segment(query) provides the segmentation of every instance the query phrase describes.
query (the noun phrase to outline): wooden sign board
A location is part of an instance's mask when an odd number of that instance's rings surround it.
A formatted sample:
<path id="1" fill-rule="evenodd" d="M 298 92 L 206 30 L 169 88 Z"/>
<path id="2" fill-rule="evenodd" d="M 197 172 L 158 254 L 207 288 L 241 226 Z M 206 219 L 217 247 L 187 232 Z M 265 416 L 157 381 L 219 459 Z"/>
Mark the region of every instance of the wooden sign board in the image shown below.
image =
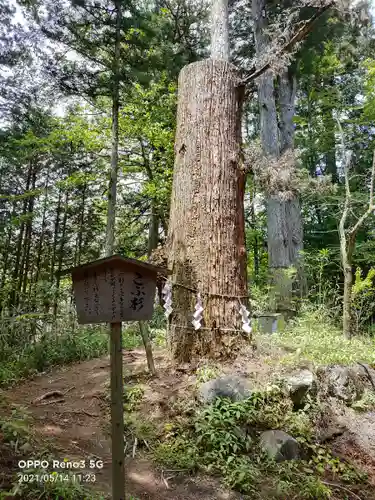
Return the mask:
<path id="1" fill-rule="evenodd" d="M 109 257 L 71 270 L 72 275 L 78 322 L 82 324 L 97 323 L 119 323 L 125 321 L 131 321 L 148 320 L 152 318 L 156 288 L 156 280 L 159 269 L 149 264 L 131 259 L 126 259 L 119 256 Z"/>

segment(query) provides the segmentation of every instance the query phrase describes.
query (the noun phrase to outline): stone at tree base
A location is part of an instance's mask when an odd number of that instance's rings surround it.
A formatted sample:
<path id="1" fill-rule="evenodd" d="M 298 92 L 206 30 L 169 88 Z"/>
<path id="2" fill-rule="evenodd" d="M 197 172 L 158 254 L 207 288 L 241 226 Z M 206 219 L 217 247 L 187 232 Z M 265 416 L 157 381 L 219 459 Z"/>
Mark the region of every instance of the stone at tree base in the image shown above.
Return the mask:
<path id="1" fill-rule="evenodd" d="M 260 437 L 260 445 L 270 458 L 278 462 L 297 459 L 300 457 L 300 450 L 298 442 L 294 438 L 283 431 L 279 430 L 270 430 L 262 433 Z"/>
<path id="2" fill-rule="evenodd" d="M 348 367 L 337 365 L 325 367 L 321 373 L 323 380 L 327 387 L 328 394 L 343 401 L 347 404 L 350 404 L 359 399 L 360 399 L 364 391 L 364 386 L 360 377 L 358 377 L 354 371 Z"/>
<path id="3" fill-rule="evenodd" d="M 294 372 L 289 376 L 285 380 L 287 389 L 289 390 L 290 396 L 292 400 L 295 405 L 302 405 L 307 394 L 316 395 L 317 391 L 317 385 L 314 374 L 309 370 L 305 369 L 301 369 L 301 370 Z"/>
<path id="4" fill-rule="evenodd" d="M 375 390 L 375 370 L 369 365 L 365 363 L 358 363 L 350 367 L 351 372 L 362 381 L 364 387 L 370 390 Z"/>
<path id="5" fill-rule="evenodd" d="M 205 382 L 199 387 L 198 398 L 202 403 L 209 404 L 215 401 L 216 398 L 229 398 L 232 402 L 241 401 L 247 399 L 251 396 L 251 391 L 244 380 L 236 376 L 229 375 L 227 376 L 221 377 Z"/>

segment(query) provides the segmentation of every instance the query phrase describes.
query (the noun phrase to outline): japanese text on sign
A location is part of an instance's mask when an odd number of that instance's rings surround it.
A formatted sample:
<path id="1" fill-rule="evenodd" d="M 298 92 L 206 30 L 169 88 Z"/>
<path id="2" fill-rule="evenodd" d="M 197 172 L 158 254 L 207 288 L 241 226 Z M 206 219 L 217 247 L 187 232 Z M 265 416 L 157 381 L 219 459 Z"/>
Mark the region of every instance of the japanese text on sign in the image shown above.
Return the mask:
<path id="1" fill-rule="evenodd" d="M 140 271 L 135 270 L 129 271 L 110 267 L 100 272 L 85 272 L 82 278 L 74 280 L 74 290 L 79 323 L 112 323 L 116 322 L 151 319 L 156 287 L 156 278 L 149 274 L 144 274 Z"/>

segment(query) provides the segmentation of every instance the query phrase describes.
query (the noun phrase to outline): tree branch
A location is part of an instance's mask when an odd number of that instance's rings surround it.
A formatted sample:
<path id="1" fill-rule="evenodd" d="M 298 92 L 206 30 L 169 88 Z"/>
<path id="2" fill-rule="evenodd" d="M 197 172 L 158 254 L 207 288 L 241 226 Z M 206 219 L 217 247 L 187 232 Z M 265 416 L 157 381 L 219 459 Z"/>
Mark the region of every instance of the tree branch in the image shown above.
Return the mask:
<path id="1" fill-rule="evenodd" d="M 373 155 L 372 170 L 371 177 L 370 190 L 369 201 L 369 205 L 367 210 L 360 218 L 354 226 L 350 229 L 349 233 L 350 237 L 355 237 L 356 234 L 358 230 L 362 225 L 364 222 L 371 214 L 375 209 L 374 202 L 374 190 L 375 168 L 375 151 L 374 149 Z"/>
<path id="2" fill-rule="evenodd" d="M 350 165 L 351 157 L 346 150 L 343 130 L 340 121 L 336 119 L 340 135 L 342 150 L 344 157 L 344 174 L 345 186 L 346 198 L 349 200 L 351 197 L 349 178 L 349 169 Z"/>
<path id="3" fill-rule="evenodd" d="M 304 24 L 283 47 L 276 53 L 275 58 L 276 58 L 286 52 L 289 52 L 296 44 L 304 39 L 311 31 L 314 24 L 329 8 L 333 6 L 334 1 L 330 1 L 327 5 L 320 7 L 314 15 L 308 20 Z M 241 86 L 246 85 L 254 80 L 260 76 L 270 68 L 272 63 L 269 61 L 260 68 L 256 69 L 253 68 L 252 72 L 249 76 L 242 80 L 240 84 Z"/>
<path id="4" fill-rule="evenodd" d="M 340 246 L 342 257 L 343 266 L 344 268 L 348 265 L 348 261 L 347 244 L 345 232 L 345 227 L 349 212 L 350 208 L 351 194 L 350 190 L 349 175 L 350 157 L 347 153 L 345 146 L 344 135 L 342 127 L 340 122 L 337 118 L 337 122 L 340 134 L 342 149 L 344 157 L 344 168 L 345 190 L 345 200 L 344 207 L 342 215 L 340 219 L 339 228 L 339 234 Z"/>

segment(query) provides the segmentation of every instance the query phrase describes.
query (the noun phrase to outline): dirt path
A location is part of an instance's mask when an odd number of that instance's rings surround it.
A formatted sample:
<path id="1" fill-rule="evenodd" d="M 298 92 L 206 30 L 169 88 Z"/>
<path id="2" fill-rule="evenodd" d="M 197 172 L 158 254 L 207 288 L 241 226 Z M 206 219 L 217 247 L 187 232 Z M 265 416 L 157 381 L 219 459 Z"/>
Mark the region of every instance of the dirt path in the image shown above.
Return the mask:
<path id="1" fill-rule="evenodd" d="M 109 496 L 111 489 L 111 467 L 109 425 L 109 406 L 106 400 L 109 384 L 109 357 L 101 358 L 54 370 L 46 375 L 39 376 L 7 391 L 6 396 L 12 404 L 25 407 L 34 419 L 33 431 L 41 442 L 49 445 L 54 451 L 56 459 L 74 461 L 95 459 L 104 461 L 102 470 L 96 470 L 96 488 Z M 214 479 L 198 477 L 180 477 L 175 472 L 163 473 L 140 454 L 133 459 L 128 458 L 126 462 L 126 492 L 143 500 L 190 500 L 198 498 L 202 500 L 232 500 L 243 497 L 223 490 Z M 161 412 L 168 407 L 168 400 L 181 389 L 189 385 L 189 375 L 175 370 L 169 365 L 162 353 L 156 353 L 155 360 L 161 377 L 153 380 L 148 380 L 145 358 L 142 349 L 123 353 L 125 379 L 136 378 L 147 382 L 145 398 L 153 412 Z M 38 399 L 50 392 L 56 392 L 52 398 Z"/>
<path id="2" fill-rule="evenodd" d="M 32 430 L 42 450 L 46 444 L 53 451 L 54 459 L 74 461 L 86 460 L 86 465 L 90 459 L 103 461 L 104 468 L 95 470 L 96 476 L 95 488 L 111 498 L 111 472 L 109 396 L 109 356 L 101 358 L 57 369 L 16 386 L 5 392 L 6 399 L 13 405 L 25 407 L 32 417 Z M 182 401 L 191 401 L 196 378 L 193 367 L 173 367 L 164 350 L 156 350 L 154 356 L 159 376 L 153 379 L 149 377 L 144 353 L 142 349 L 123 352 L 125 386 L 136 385 L 143 387 L 144 392 L 139 411 L 146 418 L 151 416 L 154 423 L 164 425 L 180 413 L 178 405 Z M 220 481 L 213 478 L 198 476 L 191 477 L 178 471 L 159 470 L 138 447 L 135 458 L 126 458 L 126 493 L 140 500 L 234 500 L 245 499 L 243 495 L 224 490 L 220 485 Z M 249 379 L 252 386 L 257 387 L 269 382 L 276 373 L 285 370 L 269 353 L 256 354 L 249 352 L 242 355 L 241 359 L 220 366 L 221 373 L 236 373 Z M 340 455 L 361 466 L 373 479 L 375 463 L 366 458 L 358 443 L 351 440 L 351 434 L 347 433 L 331 445 Z M 16 459 L 9 456 L 5 462 L 8 469 L 17 473 Z M 361 500 L 375 498 L 368 494 Z M 52 398 L 43 397 L 50 393 L 54 394 Z M 269 364 L 268 359 L 276 362 Z M 39 459 L 34 455 L 30 458 Z"/>

